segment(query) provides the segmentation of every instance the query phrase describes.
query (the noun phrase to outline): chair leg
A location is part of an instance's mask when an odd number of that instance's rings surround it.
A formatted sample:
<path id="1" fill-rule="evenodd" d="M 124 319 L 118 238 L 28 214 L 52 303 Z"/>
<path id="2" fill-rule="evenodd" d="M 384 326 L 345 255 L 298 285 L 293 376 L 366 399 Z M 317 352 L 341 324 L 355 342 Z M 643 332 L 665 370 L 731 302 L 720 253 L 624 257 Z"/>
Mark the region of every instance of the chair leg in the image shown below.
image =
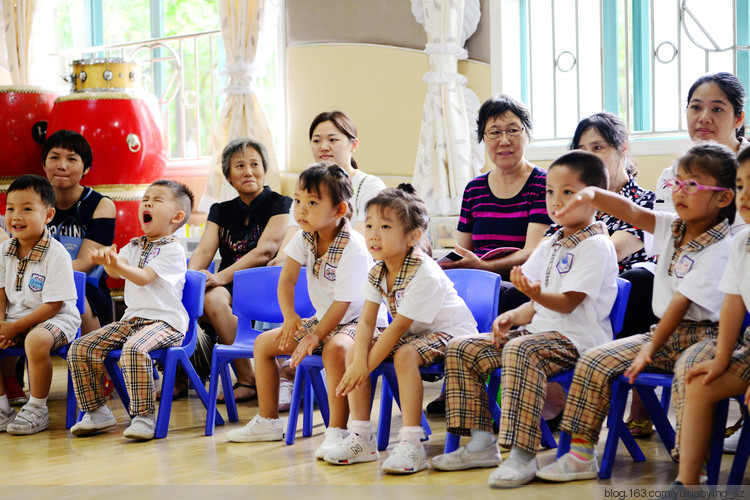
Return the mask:
<path id="1" fill-rule="evenodd" d="M 657 398 L 653 387 L 647 386 L 635 386 L 639 394 L 660 437 L 664 445 L 669 452 L 674 448 L 675 432 L 660 402 Z"/>
<path id="2" fill-rule="evenodd" d="M 293 445 L 295 440 L 296 431 L 299 414 L 300 405 L 307 376 L 307 367 L 300 365 L 297 369 L 294 382 L 286 434 L 285 441 L 287 445 Z"/>
<path id="3" fill-rule="evenodd" d="M 600 479 L 609 479 L 611 476 L 621 432 L 623 428 L 627 433 L 627 429 L 623 422 L 623 417 L 627 399 L 627 395 L 630 388 L 628 385 L 614 382 L 613 389 L 613 396 L 609 416 L 608 414 L 609 430 L 604 451 L 602 457 L 600 471 L 599 475 Z"/>
<path id="4" fill-rule="evenodd" d="M 729 403 L 729 398 L 716 403 L 713 426 L 712 440 L 708 459 L 707 472 L 708 479 L 707 484 L 712 485 L 718 484 L 718 480 L 723 452 L 723 446 Z"/>
<path id="5" fill-rule="evenodd" d="M 77 416 L 77 401 L 76 399 L 72 381 L 72 376 L 68 370 L 67 381 L 67 391 L 66 414 L 66 429 L 70 429 L 76 422 Z"/>
<path id="6" fill-rule="evenodd" d="M 391 420 L 392 411 L 393 393 L 385 373 L 384 372 L 381 382 L 381 393 L 380 412 L 379 423 L 377 432 L 378 450 L 381 451 L 386 450 L 389 443 Z"/>
<path id="7" fill-rule="evenodd" d="M 446 439 L 444 447 L 444 453 L 449 453 L 454 451 L 458 448 L 460 441 L 461 436 L 448 432 L 446 434 Z"/>
<path id="8" fill-rule="evenodd" d="M 219 366 L 221 377 L 224 397 L 225 405 L 227 412 L 229 422 L 238 422 L 239 418 L 231 380 L 230 367 L 230 361 L 224 361 Z"/>
<path id="9" fill-rule="evenodd" d="M 216 422 L 216 416 L 219 415 L 217 407 L 217 402 L 219 378 L 219 361 L 214 351 L 212 358 L 210 373 L 208 394 L 207 398 L 207 416 L 205 430 L 205 435 L 209 436 L 213 435 Z"/>
<path id="10" fill-rule="evenodd" d="M 541 444 L 544 448 L 549 449 L 554 449 L 558 447 L 558 445 L 554 438 L 554 437 L 546 422 L 543 418 L 540 418 L 540 422 L 539 426 L 542 434 L 541 440 Z"/>
<path id="11" fill-rule="evenodd" d="M 175 375 L 176 373 L 176 356 L 168 351 L 164 365 L 164 374 L 162 384 L 162 395 L 157 414 L 156 427 L 154 437 L 157 439 L 165 438 L 168 432 L 169 423 L 173 399 Z"/>
<path id="12" fill-rule="evenodd" d="M 308 437 L 312 435 L 313 407 L 312 384 L 310 378 L 310 373 L 312 370 L 308 368 L 306 371 L 307 376 L 305 377 L 304 384 L 304 392 L 302 404 L 303 404 L 303 437 Z"/>
<path id="13" fill-rule="evenodd" d="M 746 420 L 743 425 L 741 432 L 737 450 L 732 466 L 727 483 L 729 485 L 741 485 L 748 460 L 748 456 L 750 452 L 750 430 L 747 429 L 750 427 L 750 421 Z"/>
<path id="14" fill-rule="evenodd" d="M 329 420 L 330 416 L 329 409 L 328 394 L 325 381 L 320 370 L 316 368 L 309 371 L 308 374 L 312 387 L 314 396 L 317 400 L 319 409 L 326 428 L 329 426 Z"/>
<path id="15" fill-rule="evenodd" d="M 196 372 L 195 369 L 187 356 L 180 354 L 177 360 L 178 365 L 181 366 L 188 377 L 190 387 L 196 392 L 207 411 L 207 419 L 208 417 L 208 412 L 211 408 L 214 424 L 219 425 L 223 425 L 224 421 L 216 408 L 216 399 L 214 398 L 212 405 L 208 395 L 208 394 L 202 381 Z"/>
<path id="16" fill-rule="evenodd" d="M 561 458 L 564 454 L 569 452 L 570 450 L 571 439 L 571 435 L 566 432 L 562 431 L 561 430 L 560 435 L 558 442 L 558 445 L 556 457 L 557 459 Z"/>
<path id="17" fill-rule="evenodd" d="M 131 419 L 133 418 L 129 410 L 130 399 L 125 384 L 122 372 L 118 364 L 118 360 L 108 358 L 104 360 L 104 364 L 121 401 L 124 406 L 126 411 Z"/>

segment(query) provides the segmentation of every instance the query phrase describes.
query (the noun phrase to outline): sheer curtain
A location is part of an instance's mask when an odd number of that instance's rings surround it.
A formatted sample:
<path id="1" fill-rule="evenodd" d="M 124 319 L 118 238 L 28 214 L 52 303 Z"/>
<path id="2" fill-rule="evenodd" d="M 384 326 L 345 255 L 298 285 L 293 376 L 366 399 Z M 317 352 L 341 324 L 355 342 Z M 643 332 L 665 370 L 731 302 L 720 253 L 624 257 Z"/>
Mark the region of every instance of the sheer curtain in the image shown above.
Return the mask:
<path id="1" fill-rule="evenodd" d="M 474 131 L 479 103 L 477 96 L 467 88 L 467 78 L 457 72 L 457 61 L 468 58 L 468 54 L 464 47 L 465 42 L 475 31 L 481 14 L 479 0 L 412 0 L 412 11 L 418 22 L 424 26 L 427 36 L 427 43 L 424 52 L 429 55 L 430 69 L 422 78 L 428 86 L 423 112 L 419 143 L 413 178 L 414 184 L 427 203 L 430 213 L 434 215 L 457 215 L 460 210 L 461 198 L 466 184 L 479 173 L 484 163 L 483 147 L 477 144 Z"/>
<path id="2" fill-rule="evenodd" d="M 212 157 L 206 191 L 200 203 L 200 210 L 207 211 L 213 203 L 230 199 L 238 196 L 236 192 L 223 176 L 221 169 L 221 152 L 229 140 L 242 137 L 249 137 L 261 142 L 267 149 L 269 163 L 265 182 L 275 190 L 279 190 L 281 186 L 279 171 L 271 134 L 265 114 L 253 90 L 253 78 L 258 69 L 255 63 L 255 59 L 260 31 L 267 0 L 218 0 L 220 24 L 226 55 L 226 72 L 228 84 L 224 91 L 227 96 L 215 127 L 212 148 Z"/>
<path id="3" fill-rule="evenodd" d="M 32 61 L 31 52 L 32 29 L 34 20 L 39 8 L 39 0 L 0 0 L 0 35 L 5 49 L 0 56 L 0 66 L 4 67 L 9 71 L 13 85 L 30 85 L 30 69 Z"/>

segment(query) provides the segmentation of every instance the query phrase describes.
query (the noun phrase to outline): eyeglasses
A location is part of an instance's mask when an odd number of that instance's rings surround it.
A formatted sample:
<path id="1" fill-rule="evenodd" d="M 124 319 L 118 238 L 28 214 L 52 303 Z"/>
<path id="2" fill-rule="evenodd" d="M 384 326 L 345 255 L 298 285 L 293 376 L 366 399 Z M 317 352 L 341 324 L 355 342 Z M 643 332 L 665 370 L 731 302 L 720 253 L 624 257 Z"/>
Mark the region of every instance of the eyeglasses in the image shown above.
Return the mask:
<path id="1" fill-rule="evenodd" d="M 666 181 L 665 186 L 670 189 L 674 193 L 678 192 L 681 188 L 686 194 L 695 194 L 702 190 L 721 191 L 725 191 L 730 189 L 724 187 L 710 186 L 704 186 L 692 179 L 688 179 L 684 181 L 681 181 L 675 178 L 671 178 Z"/>
<path id="2" fill-rule="evenodd" d="M 514 138 L 520 136 L 525 129 L 524 126 L 520 128 L 510 128 L 506 130 L 498 129 L 494 129 L 484 132 L 484 137 L 488 139 L 495 140 L 499 139 L 505 134 L 510 138 Z"/>

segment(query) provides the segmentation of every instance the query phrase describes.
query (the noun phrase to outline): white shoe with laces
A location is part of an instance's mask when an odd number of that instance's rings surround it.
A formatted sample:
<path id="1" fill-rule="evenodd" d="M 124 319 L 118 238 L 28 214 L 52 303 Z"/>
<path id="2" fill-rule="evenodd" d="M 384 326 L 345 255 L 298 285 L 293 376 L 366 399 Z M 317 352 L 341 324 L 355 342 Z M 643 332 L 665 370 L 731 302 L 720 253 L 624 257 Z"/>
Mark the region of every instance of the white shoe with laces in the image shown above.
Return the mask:
<path id="1" fill-rule="evenodd" d="M 227 432 L 226 438 L 232 442 L 244 442 L 281 441 L 285 435 L 285 425 L 283 419 L 272 419 L 264 418 L 257 414 L 247 425 L 239 429 L 233 429 Z"/>
<path id="2" fill-rule="evenodd" d="M 350 433 L 347 437 L 342 440 L 338 445 L 325 454 L 324 459 L 327 462 L 336 465 L 347 465 L 356 463 L 377 461 L 379 458 L 379 453 L 377 449 L 377 440 L 374 432 L 369 441 L 354 433 Z"/>
<path id="3" fill-rule="evenodd" d="M 27 435 L 34 434 L 47 429 L 49 426 L 49 415 L 47 405 L 39 406 L 26 403 L 13 421 L 7 424 L 6 430 L 9 434 L 18 435 Z"/>
<path id="4" fill-rule="evenodd" d="M 291 406 L 294 383 L 282 377 L 280 383 L 279 395 L 278 404 L 278 412 L 288 412 Z"/>
<path id="5" fill-rule="evenodd" d="M 408 441 L 402 441 L 396 445 L 388 457 L 383 463 L 381 469 L 385 472 L 395 474 L 412 474 L 427 468 L 426 452 L 424 447 L 421 443 L 418 445 Z"/>
<path id="6" fill-rule="evenodd" d="M 319 460 L 323 460 L 326 454 L 340 444 L 348 435 L 348 431 L 344 429 L 328 427 L 325 431 L 325 438 L 322 444 L 315 450 L 315 458 Z"/>

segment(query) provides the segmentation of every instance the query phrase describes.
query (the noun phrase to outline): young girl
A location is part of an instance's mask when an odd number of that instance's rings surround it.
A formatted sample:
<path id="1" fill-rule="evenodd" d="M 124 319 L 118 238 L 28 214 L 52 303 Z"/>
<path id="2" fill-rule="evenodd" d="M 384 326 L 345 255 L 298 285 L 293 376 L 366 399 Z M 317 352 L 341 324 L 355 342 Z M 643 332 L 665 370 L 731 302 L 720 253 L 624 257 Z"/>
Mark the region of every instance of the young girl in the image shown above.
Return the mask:
<path id="1" fill-rule="evenodd" d="M 746 229 L 734 237 L 726 270 L 718 288 L 726 294 L 720 314 L 718 341 L 711 338 L 703 352 L 705 357 L 715 353 L 715 357 L 692 368 L 685 375 L 685 400 L 680 431 L 676 436 L 675 453 L 679 453 L 679 472 L 675 485 L 697 485 L 706 456 L 712 425 L 714 404 L 720 400 L 746 392 L 744 402 L 750 401 L 750 356 L 748 350 L 750 335 L 747 330 L 741 338 L 740 331 L 746 311 L 750 308 L 750 284 L 741 278 L 750 272 L 750 229 Z M 750 147 L 741 152 L 738 157 L 736 210 L 746 223 L 750 223 Z M 683 369 L 687 368 L 687 364 L 681 364 Z"/>
<path id="2" fill-rule="evenodd" d="M 280 441 L 284 436 L 284 424 L 278 415 L 279 373 L 276 356 L 291 355 L 295 366 L 307 354 L 322 352 L 328 387 L 333 388 L 338 385 L 345 368 L 345 355 L 352 345 L 357 322 L 362 310 L 364 300 L 361 289 L 373 261 L 366 248 L 364 238 L 352 230 L 349 220 L 352 185 L 346 173 L 338 166 L 318 163 L 301 173 L 294 195 L 294 215 L 302 230 L 296 234 L 285 250 L 289 257 L 283 265 L 278 288 L 278 298 L 284 318 L 282 326 L 264 333 L 255 340 L 254 355 L 260 413 L 243 428 L 229 431 L 226 436 L 231 442 Z M 325 440 L 316 452 L 316 457 L 322 458 L 329 449 L 343 438 L 348 417 L 347 398 L 336 395 L 332 389 L 329 393 L 330 418 Z M 309 295 L 317 313 L 313 318 L 301 319 L 294 310 L 294 287 L 302 265 L 306 265 Z M 385 326 L 385 314 L 380 317 L 379 326 Z"/>
<path id="3" fill-rule="evenodd" d="M 624 373 L 632 383 L 637 375 L 646 368 L 677 373 L 673 385 L 677 429 L 679 434 L 683 384 L 675 365 L 685 362 L 686 355 L 681 354 L 689 347 L 717 334 L 718 312 L 724 296 L 716 288 L 728 258 L 729 250 L 729 227 L 735 215 L 733 203 L 737 163 L 731 150 L 719 144 L 693 146 L 680 160 L 676 178 L 668 180 L 677 214 L 648 210 L 605 190 L 590 188 L 581 191 L 573 201 L 559 212 L 563 214 L 581 205 L 595 207 L 654 235 L 653 249 L 660 255 L 655 274 L 653 301 L 653 312 L 662 319 L 649 332 L 612 342 L 584 354 L 577 363 L 560 428 L 572 435 L 571 451 L 536 474 L 538 478 L 555 481 L 596 478 L 598 474 L 598 465 L 594 453 L 603 421 L 608 413 L 613 379 Z"/>
<path id="4" fill-rule="evenodd" d="M 427 468 L 425 449 L 421 443 L 424 433 L 420 424 L 423 390 L 419 368 L 442 360 L 448 341 L 453 337 L 476 333 L 476 323 L 470 311 L 436 262 L 423 254 L 419 247 L 423 231 L 427 229 L 428 215 L 424 203 L 410 184 L 402 184 L 397 188 L 385 189 L 367 203 L 366 236 L 368 250 L 378 262 L 369 273 L 369 283 L 365 285 L 365 303 L 356 333 L 354 348 L 347 357 L 346 371 L 336 389 L 337 396 L 348 396 L 353 415 L 348 437 L 325 455 L 324 460 L 334 464 L 348 464 L 378 460 L 377 444 L 370 421 L 370 390 L 369 375 L 385 358 L 393 357 L 401 398 L 403 426 L 399 433 L 400 442 L 382 465 L 382 471 L 393 473 L 413 473 Z M 393 321 L 373 342 L 378 310 L 385 296 Z"/>

